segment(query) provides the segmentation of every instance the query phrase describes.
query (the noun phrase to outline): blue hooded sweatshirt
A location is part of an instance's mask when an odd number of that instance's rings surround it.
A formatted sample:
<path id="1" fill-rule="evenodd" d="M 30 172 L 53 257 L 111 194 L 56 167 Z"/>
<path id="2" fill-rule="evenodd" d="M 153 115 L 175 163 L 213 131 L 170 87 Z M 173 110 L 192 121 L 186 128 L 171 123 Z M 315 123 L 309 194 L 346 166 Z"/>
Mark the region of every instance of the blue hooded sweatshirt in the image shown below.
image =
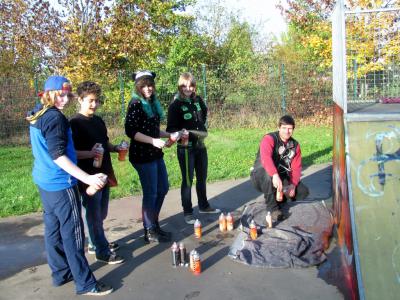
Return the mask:
<path id="1" fill-rule="evenodd" d="M 60 191 L 71 187 L 77 184 L 77 180 L 57 165 L 54 161 L 61 156 L 66 155 L 73 163 L 77 164 L 77 159 L 73 143 L 71 130 L 67 119 L 60 110 L 55 107 L 50 107 L 34 122 L 30 122 L 30 137 L 34 159 L 33 171 L 32 172 L 34 182 L 42 189 L 48 191 Z M 38 104 L 27 116 L 31 116 L 44 107 Z"/>

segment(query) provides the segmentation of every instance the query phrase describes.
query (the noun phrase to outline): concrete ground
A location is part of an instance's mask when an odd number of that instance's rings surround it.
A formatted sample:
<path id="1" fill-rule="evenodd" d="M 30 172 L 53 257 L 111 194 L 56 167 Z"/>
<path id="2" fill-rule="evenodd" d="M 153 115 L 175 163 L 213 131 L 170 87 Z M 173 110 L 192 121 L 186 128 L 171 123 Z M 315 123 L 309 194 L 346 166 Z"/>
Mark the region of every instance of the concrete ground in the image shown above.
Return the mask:
<path id="1" fill-rule="evenodd" d="M 115 291 L 103 299 L 183 299 L 191 299 L 195 300 L 208 299 L 320 299 L 329 300 L 344 298 L 337 287 L 331 284 L 332 280 L 321 275 L 321 268 L 329 274 L 330 259 L 322 266 L 302 269 L 276 269 L 256 268 L 237 263 L 227 256 L 230 247 L 238 231 L 222 234 L 218 230 L 217 215 L 200 215 L 203 226 L 203 237 L 200 241 L 193 237 L 193 227 L 184 223 L 180 202 L 179 190 L 170 190 L 165 200 L 160 220 L 162 228 L 173 232 L 173 240 L 184 242 L 188 250 L 196 248 L 202 257 L 202 273 L 196 277 L 185 267 L 172 268 L 171 263 L 170 243 L 145 245 L 142 238 L 143 234 L 141 218 L 141 196 L 135 196 L 112 201 L 109 208 L 109 215 L 105 223 L 106 233 L 110 241 L 118 241 L 121 246 L 119 253 L 127 259 L 125 263 L 113 266 L 95 262 L 93 255 L 86 255 L 97 279 L 114 287 Z M 50 271 L 45 258 L 43 235 L 43 226 L 41 214 L 31 214 L 25 216 L 0 219 L 0 299 L 55 299 L 59 300 L 90 297 L 75 295 L 73 282 L 57 288 L 51 285 Z M 208 185 L 208 196 L 212 205 L 220 208 L 225 212 L 232 212 L 238 220 L 244 205 L 261 198 L 260 194 L 253 188 L 249 178 L 212 183 Z M 312 201 L 326 201 L 330 207 L 332 167 L 328 164 L 312 166 L 304 170 L 303 181 L 310 187 L 311 193 L 308 199 Z M 193 198 L 195 204 L 197 199 L 194 193 Z"/>

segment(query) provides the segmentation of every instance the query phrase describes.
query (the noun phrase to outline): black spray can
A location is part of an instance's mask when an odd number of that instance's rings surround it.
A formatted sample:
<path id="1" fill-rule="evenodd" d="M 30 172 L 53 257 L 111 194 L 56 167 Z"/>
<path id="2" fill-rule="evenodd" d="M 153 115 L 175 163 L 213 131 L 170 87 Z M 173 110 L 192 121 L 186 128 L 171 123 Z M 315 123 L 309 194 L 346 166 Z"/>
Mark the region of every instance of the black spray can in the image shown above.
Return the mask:
<path id="1" fill-rule="evenodd" d="M 180 243 L 179 245 L 180 259 L 180 264 L 181 266 L 185 266 L 187 263 L 186 258 L 187 254 L 186 253 L 186 249 L 184 245 L 184 243 Z"/>
<path id="2" fill-rule="evenodd" d="M 172 260 L 172 264 L 175 268 L 176 267 L 180 265 L 180 250 L 176 242 L 174 242 L 171 248 Z"/>

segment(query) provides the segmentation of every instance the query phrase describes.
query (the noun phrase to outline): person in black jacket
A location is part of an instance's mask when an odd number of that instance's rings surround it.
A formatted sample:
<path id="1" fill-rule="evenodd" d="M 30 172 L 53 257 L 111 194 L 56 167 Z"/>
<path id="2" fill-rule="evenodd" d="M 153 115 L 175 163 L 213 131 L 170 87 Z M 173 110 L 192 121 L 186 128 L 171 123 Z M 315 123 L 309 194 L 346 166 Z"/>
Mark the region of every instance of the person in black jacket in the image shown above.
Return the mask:
<path id="1" fill-rule="evenodd" d="M 160 103 L 155 94 L 155 73 L 148 71 L 141 71 L 133 74 L 133 78 L 135 81 L 135 90 L 132 94 L 132 98 L 129 104 L 125 122 L 125 130 L 126 134 L 131 140 L 129 151 L 129 160 L 138 173 L 143 192 L 142 212 L 143 224 L 145 233 L 144 237 L 145 243 L 156 242 L 168 242 L 170 239 L 170 233 L 161 229 L 159 222 L 159 214 L 166 194 L 167 194 L 169 187 L 167 170 L 164 162 L 162 149 L 166 143 L 160 138 L 164 137 L 169 138 L 170 134 L 160 129 L 160 122 L 164 117 L 164 113 Z"/>
<path id="2" fill-rule="evenodd" d="M 194 224 L 195 220 L 193 212 L 191 197 L 191 187 L 193 182 L 194 172 L 196 172 L 196 189 L 198 200 L 199 213 L 220 213 L 220 210 L 211 207 L 207 199 L 206 192 L 206 185 L 208 162 L 207 150 L 205 145 L 204 140 L 207 135 L 206 123 L 207 113 L 207 108 L 203 100 L 196 93 L 196 81 L 192 74 L 188 73 L 182 73 L 178 81 L 178 92 L 168 109 L 167 132 L 181 131 L 185 129 L 189 131 L 189 141 L 186 146 L 181 139 L 177 147 L 177 154 L 182 176 L 181 191 L 181 198 L 184 214 L 184 219 L 187 224 Z"/>
<path id="3" fill-rule="evenodd" d="M 103 188 L 92 195 L 86 191 L 87 185 L 79 181 L 79 188 L 82 200 L 82 204 L 85 208 L 85 218 L 88 230 L 88 254 L 96 254 L 96 260 L 104 263 L 111 264 L 121 263 L 125 260 L 114 252 L 120 247 L 116 242 L 109 243 L 105 235 L 103 223 L 107 216 L 108 210 L 110 187 L 117 185 L 111 161 L 110 152 L 117 152 L 120 146 L 111 144 L 108 137 L 106 126 L 102 118 L 96 115 L 95 113 L 100 104 L 100 100 L 102 92 L 100 86 L 94 82 L 88 81 L 84 81 L 78 85 L 77 90 L 78 100 L 80 107 L 79 112 L 70 119 L 70 123 L 74 145 L 77 155 L 79 167 L 89 174 L 93 174 L 101 172 L 108 176 L 108 182 Z M 98 145 L 101 145 L 104 150 L 101 154 L 103 158 L 100 166 L 94 166 L 94 158 L 99 154 Z"/>

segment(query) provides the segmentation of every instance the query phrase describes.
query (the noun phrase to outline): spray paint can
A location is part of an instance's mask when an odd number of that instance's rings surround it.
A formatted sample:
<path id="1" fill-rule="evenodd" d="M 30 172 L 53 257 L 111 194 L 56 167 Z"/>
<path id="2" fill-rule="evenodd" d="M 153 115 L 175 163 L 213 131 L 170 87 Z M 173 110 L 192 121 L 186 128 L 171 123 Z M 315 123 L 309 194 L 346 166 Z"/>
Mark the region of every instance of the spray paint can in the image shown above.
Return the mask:
<path id="1" fill-rule="evenodd" d="M 254 220 L 252 220 L 249 227 L 250 227 L 250 237 L 252 240 L 256 240 L 257 238 L 257 228 L 255 223 Z"/>
<path id="2" fill-rule="evenodd" d="M 221 215 L 219 217 L 219 228 L 221 232 L 225 232 L 227 229 L 227 224 L 225 216 L 222 212 Z"/>
<path id="3" fill-rule="evenodd" d="M 190 257 L 191 266 L 190 268 L 193 273 L 193 274 L 198 275 L 201 273 L 201 261 L 199 253 L 195 250 L 194 249 L 191 253 L 191 259 Z"/>
<path id="4" fill-rule="evenodd" d="M 187 145 L 188 147 L 189 139 L 189 133 L 185 128 L 183 131 L 182 129 L 181 136 L 181 145 L 186 147 Z"/>
<path id="5" fill-rule="evenodd" d="M 187 264 L 186 257 L 186 249 L 184 245 L 184 243 L 180 243 L 179 246 L 180 260 L 180 264 L 181 266 L 185 266 Z"/>
<path id="6" fill-rule="evenodd" d="M 200 220 L 196 219 L 195 223 L 194 224 L 194 234 L 196 238 L 201 238 L 202 236 L 202 229 Z"/>
<path id="7" fill-rule="evenodd" d="M 176 242 L 174 242 L 171 248 L 172 262 L 172 266 L 175 267 L 179 266 L 180 264 L 180 253 L 179 248 Z"/>
<path id="8" fill-rule="evenodd" d="M 189 256 L 189 267 L 191 271 L 193 270 L 194 266 L 194 259 L 193 261 L 195 250 L 191 250 L 193 251 L 190 251 Z"/>
<path id="9" fill-rule="evenodd" d="M 234 222 L 233 217 L 229 212 L 226 217 L 227 230 L 230 231 L 232 231 L 234 228 Z"/>
<path id="10" fill-rule="evenodd" d="M 180 132 L 173 132 L 175 133 L 171 133 L 169 139 L 166 141 L 165 146 L 168 147 L 172 146 L 180 137 Z"/>
<path id="11" fill-rule="evenodd" d="M 276 201 L 280 202 L 283 201 L 283 193 L 282 192 L 277 190 L 276 197 Z"/>
<path id="12" fill-rule="evenodd" d="M 272 218 L 271 213 L 272 212 L 268 211 L 266 216 L 266 220 L 267 228 L 272 228 Z"/>
<path id="13" fill-rule="evenodd" d="M 86 190 L 87 195 L 92 196 L 96 193 L 99 189 L 96 188 L 98 187 L 92 186 L 88 186 Z M 103 181 L 104 185 L 107 183 L 108 177 L 107 175 L 103 174 L 101 176 L 101 180 Z"/>
<path id="14" fill-rule="evenodd" d="M 104 150 L 104 149 L 100 143 L 97 143 L 96 151 L 98 152 L 94 157 L 93 163 L 93 167 L 98 168 L 100 168 L 102 165 Z"/>

